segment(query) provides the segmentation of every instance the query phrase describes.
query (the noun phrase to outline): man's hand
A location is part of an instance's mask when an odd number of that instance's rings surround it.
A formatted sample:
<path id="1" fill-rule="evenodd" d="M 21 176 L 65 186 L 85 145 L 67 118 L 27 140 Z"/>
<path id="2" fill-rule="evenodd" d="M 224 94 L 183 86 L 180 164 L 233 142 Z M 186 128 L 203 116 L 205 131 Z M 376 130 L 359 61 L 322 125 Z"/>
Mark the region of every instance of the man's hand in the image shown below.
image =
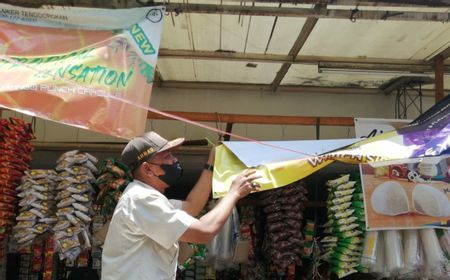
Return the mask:
<path id="1" fill-rule="evenodd" d="M 262 177 L 262 176 L 256 174 L 256 170 L 254 169 L 247 169 L 235 178 L 232 183 L 229 192 L 235 195 L 237 195 L 238 199 L 240 199 L 246 196 L 251 192 L 260 187 L 256 184 L 253 181 Z"/>

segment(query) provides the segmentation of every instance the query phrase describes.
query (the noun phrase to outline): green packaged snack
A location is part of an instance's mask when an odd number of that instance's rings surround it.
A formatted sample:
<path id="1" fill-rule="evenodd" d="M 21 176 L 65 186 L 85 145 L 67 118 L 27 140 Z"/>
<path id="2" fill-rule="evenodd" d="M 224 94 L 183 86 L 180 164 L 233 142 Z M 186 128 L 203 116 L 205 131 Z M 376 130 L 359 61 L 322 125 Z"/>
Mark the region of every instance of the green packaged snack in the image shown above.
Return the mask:
<path id="1" fill-rule="evenodd" d="M 339 245 L 335 248 L 334 249 L 334 253 L 337 255 L 344 255 L 350 257 L 361 257 L 362 253 L 362 247 L 360 246 L 358 247 L 357 245 L 353 244 L 352 243 L 351 247 L 356 247 L 355 249 L 351 249 L 346 247 L 343 247 L 342 244 L 337 244 Z"/>
<path id="2" fill-rule="evenodd" d="M 362 235 L 363 232 L 358 230 L 351 230 L 349 231 L 342 232 L 338 232 L 337 231 L 336 236 L 343 238 L 355 237 L 361 235 Z"/>
<path id="3" fill-rule="evenodd" d="M 336 191 L 343 191 L 351 189 L 356 189 L 354 188 L 356 183 L 355 181 L 350 181 L 346 183 L 338 186 L 336 187 Z"/>
<path id="4" fill-rule="evenodd" d="M 354 237 L 342 238 L 338 240 L 339 243 L 356 244 L 358 244 L 363 243 L 364 239 L 364 238 L 359 237 L 355 236 Z"/>
<path id="5" fill-rule="evenodd" d="M 348 196 L 339 197 L 332 200 L 332 203 L 335 205 L 340 205 L 344 203 L 350 202 L 352 200 L 353 196 L 351 195 L 346 195 Z"/>
<path id="6" fill-rule="evenodd" d="M 339 226 L 336 228 L 335 227 L 336 231 L 340 232 L 344 232 L 351 231 L 358 228 L 360 226 L 356 223 L 352 223 L 352 224 L 343 225 Z"/>
<path id="7" fill-rule="evenodd" d="M 363 248 L 363 244 L 361 243 L 356 244 L 348 243 L 344 243 L 340 242 L 336 244 L 340 247 L 339 248 L 337 251 L 344 253 L 349 252 L 345 250 L 349 250 L 353 252 L 362 252 Z"/>
<path id="8" fill-rule="evenodd" d="M 354 222 L 358 221 L 358 218 L 353 216 L 350 216 L 350 217 L 339 219 L 334 222 L 338 225 L 345 225 L 350 224 Z"/>
<path id="9" fill-rule="evenodd" d="M 350 177 L 349 173 L 336 179 L 327 181 L 326 185 L 331 188 L 333 188 L 348 182 Z"/>
<path id="10" fill-rule="evenodd" d="M 338 238 L 333 236 L 327 236 L 321 239 L 322 244 L 323 243 L 331 243 L 329 242 L 333 243 L 334 241 L 334 243 L 338 241 Z"/>
<path id="11" fill-rule="evenodd" d="M 355 209 L 347 209 L 344 211 L 339 213 L 335 213 L 334 216 L 337 219 L 341 219 L 349 217 L 355 212 Z"/>
<path id="12" fill-rule="evenodd" d="M 356 256 L 348 255 L 350 254 L 345 254 L 337 253 L 335 252 L 331 257 L 331 259 L 333 259 L 344 262 L 350 263 L 355 262 L 359 262 L 360 260 L 360 255 Z"/>
<path id="13" fill-rule="evenodd" d="M 334 195 L 336 198 L 343 197 L 348 195 L 352 195 L 354 193 L 355 189 L 352 188 L 350 189 L 340 191 L 336 191 L 335 190 Z"/>
<path id="14" fill-rule="evenodd" d="M 330 209 L 329 207 L 330 211 L 331 211 L 336 213 L 341 212 L 347 209 L 351 206 L 352 202 L 349 202 L 345 203 L 333 206 Z"/>

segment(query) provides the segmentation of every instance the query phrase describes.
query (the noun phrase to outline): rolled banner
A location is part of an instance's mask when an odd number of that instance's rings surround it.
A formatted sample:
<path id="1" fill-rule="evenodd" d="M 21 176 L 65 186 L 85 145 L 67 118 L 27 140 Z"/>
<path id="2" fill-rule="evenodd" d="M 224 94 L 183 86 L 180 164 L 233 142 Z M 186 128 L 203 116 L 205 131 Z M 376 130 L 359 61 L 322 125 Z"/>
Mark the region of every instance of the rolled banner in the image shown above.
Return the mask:
<path id="1" fill-rule="evenodd" d="M 383 232 L 384 236 L 384 243 L 385 255 L 386 265 L 388 272 L 392 275 L 398 274 L 404 267 L 403 255 L 402 240 L 401 235 L 399 230 L 388 230 Z"/>

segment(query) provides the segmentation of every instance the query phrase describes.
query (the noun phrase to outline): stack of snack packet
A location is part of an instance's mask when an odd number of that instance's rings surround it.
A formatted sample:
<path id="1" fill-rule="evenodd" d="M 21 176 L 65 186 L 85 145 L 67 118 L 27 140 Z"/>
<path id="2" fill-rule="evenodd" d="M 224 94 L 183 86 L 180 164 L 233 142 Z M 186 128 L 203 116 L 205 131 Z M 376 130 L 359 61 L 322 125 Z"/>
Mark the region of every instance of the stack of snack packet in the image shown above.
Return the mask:
<path id="1" fill-rule="evenodd" d="M 56 197 L 57 203 L 57 213 L 58 221 L 53 228 L 60 259 L 75 260 L 83 249 L 91 248 L 90 233 L 90 226 L 93 214 L 92 205 L 94 190 L 92 183 L 95 183 L 95 176 L 97 169 L 95 165 L 98 159 L 87 153 L 79 153 L 77 149 L 65 153 L 58 159 L 56 169 L 58 173 L 59 180 Z"/>
<path id="2" fill-rule="evenodd" d="M 95 215 L 93 219 L 93 235 L 91 257 L 92 255 L 92 265 L 94 269 L 101 269 L 101 258 L 102 252 L 101 245 L 103 245 L 108 226 L 108 223 L 111 219 L 116 205 L 125 188 L 133 179 L 132 175 L 127 166 L 124 164 L 113 158 L 108 158 L 101 161 L 98 165 L 98 176 L 96 181 L 96 185 L 99 189 L 94 205 Z"/>
<path id="3" fill-rule="evenodd" d="M 133 179 L 132 175 L 127 166 L 113 158 L 107 158 L 99 163 L 99 175 L 97 179 L 96 184 L 99 189 L 95 205 L 96 211 L 99 215 L 103 216 L 106 220 L 110 220 L 114 211 L 116 205 L 125 188 Z"/>
<path id="4" fill-rule="evenodd" d="M 20 198 L 19 205 L 20 207 L 18 216 L 16 218 L 17 223 L 14 229 L 14 238 L 17 242 L 19 247 L 31 245 L 36 238 L 49 231 L 57 220 L 55 213 L 55 207 L 54 198 L 56 186 L 57 174 L 54 170 L 35 169 L 26 171 L 25 172 L 26 175 L 22 177 L 22 184 L 15 189 L 20 192 L 16 195 Z"/>
<path id="5" fill-rule="evenodd" d="M 260 195 L 263 205 L 263 210 L 266 214 L 266 225 L 267 247 L 266 252 L 270 257 L 273 266 L 279 270 L 283 271 L 290 266 L 302 266 L 301 256 L 303 252 L 303 246 L 304 240 L 301 232 L 303 221 L 303 211 L 305 207 L 304 202 L 307 201 L 307 191 L 301 180 L 288 185 L 274 190 L 265 191 Z"/>
<path id="6" fill-rule="evenodd" d="M 16 118 L 12 117 L 8 119 L 0 119 L 0 197 L 0 261 L 4 256 L 4 244 L 7 236 L 11 230 L 11 226 L 14 224 L 16 195 L 16 188 L 20 183 L 21 178 L 24 174 L 25 170 L 30 169 L 28 164 L 31 160 L 31 154 L 33 147 L 30 141 L 34 138 L 31 124 Z"/>
<path id="7" fill-rule="evenodd" d="M 362 190 L 359 178 L 351 178 L 350 174 L 346 174 L 334 180 L 330 180 L 326 183 L 329 191 L 327 203 L 328 209 L 328 219 L 324 233 L 329 234 L 320 241 L 324 249 L 322 258 L 330 263 L 331 267 L 331 271 L 341 278 L 356 272 L 366 272 L 366 270 L 361 264 L 361 259 L 365 230 L 365 220 Z"/>

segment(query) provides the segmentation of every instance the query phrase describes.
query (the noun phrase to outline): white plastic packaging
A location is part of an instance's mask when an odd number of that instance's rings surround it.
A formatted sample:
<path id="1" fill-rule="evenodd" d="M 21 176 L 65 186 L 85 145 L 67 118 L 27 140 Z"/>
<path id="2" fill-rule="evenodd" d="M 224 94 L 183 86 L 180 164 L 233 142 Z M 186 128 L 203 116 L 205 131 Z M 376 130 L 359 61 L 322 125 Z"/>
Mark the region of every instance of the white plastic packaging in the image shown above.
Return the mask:
<path id="1" fill-rule="evenodd" d="M 419 235 L 418 230 L 403 230 L 403 246 L 404 252 L 405 268 L 403 273 L 409 273 L 413 271 L 417 270 L 420 264 L 420 247 Z"/>
<path id="2" fill-rule="evenodd" d="M 431 228 L 429 229 L 420 229 L 419 232 L 421 241 L 423 246 L 425 257 L 426 262 L 425 263 L 425 269 L 427 276 L 429 276 L 437 279 L 441 279 L 444 274 L 444 268 L 446 259 L 445 258 L 435 231 L 435 230 Z"/>
<path id="3" fill-rule="evenodd" d="M 402 240 L 401 234 L 399 230 L 388 230 L 383 232 L 384 234 L 384 244 L 385 254 L 386 266 L 387 270 L 391 275 L 395 275 L 399 273 L 404 267 L 403 255 Z"/>
<path id="4" fill-rule="evenodd" d="M 379 231 L 369 231 L 367 232 L 366 233 L 364 243 L 362 256 L 361 260 L 361 264 L 365 267 L 371 267 L 376 263 L 377 259 L 377 251 L 379 239 Z"/>

